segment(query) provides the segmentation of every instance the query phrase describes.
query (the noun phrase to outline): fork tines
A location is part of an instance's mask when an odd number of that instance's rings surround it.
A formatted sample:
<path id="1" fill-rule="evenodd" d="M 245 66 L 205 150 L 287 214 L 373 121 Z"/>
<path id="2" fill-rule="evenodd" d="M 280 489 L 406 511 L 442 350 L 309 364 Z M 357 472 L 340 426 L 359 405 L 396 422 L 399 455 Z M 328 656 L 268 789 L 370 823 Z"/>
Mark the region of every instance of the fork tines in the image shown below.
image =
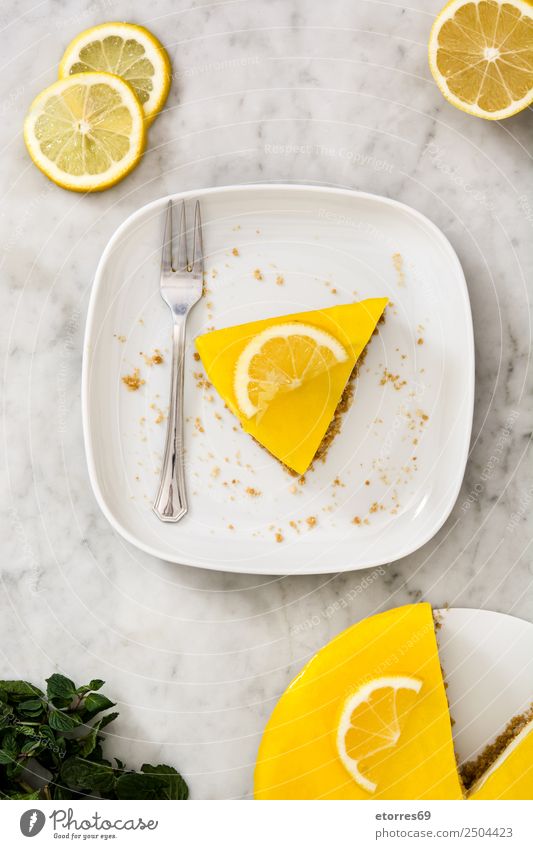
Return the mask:
<path id="1" fill-rule="evenodd" d="M 202 226 L 199 200 L 195 204 L 193 237 L 192 242 L 192 251 L 189 251 L 188 244 L 190 236 L 187 226 L 186 200 L 181 200 L 180 220 L 179 231 L 177 235 L 177 252 L 174 225 L 174 203 L 171 199 L 168 204 L 165 225 L 162 258 L 162 273 L 167 274 L 178 271 L 184 271 L 199 275 L 203 274 L 203 259 Z"/>

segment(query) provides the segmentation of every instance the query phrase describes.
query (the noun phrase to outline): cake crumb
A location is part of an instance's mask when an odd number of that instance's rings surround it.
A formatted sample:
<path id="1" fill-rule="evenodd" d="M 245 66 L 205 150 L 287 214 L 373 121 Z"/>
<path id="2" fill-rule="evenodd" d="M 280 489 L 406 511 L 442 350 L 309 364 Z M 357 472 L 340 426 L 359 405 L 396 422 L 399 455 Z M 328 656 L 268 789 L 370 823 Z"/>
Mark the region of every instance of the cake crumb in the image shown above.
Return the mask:
<path id="1" fill-rule="evenodd" d="M 194 352 L 193 355 L 194 360 L 198 362 L 200 361 L 200 356 L 198 352 Z"/>
<path id="2" fill-rule="evenodd" d="M 399 391 L 406 385 L 407 381 L 400 378 L 400 375 L 391 373 L 387 369 L 383 369 L 383 374 L 380 380 L 380 385 L 386 385 L 387 383 L 391 383 L 396 391 Z"/>
<path id="3" fill-rule="evenodd" d="M 252 497 L 259 497 L 262 493 L 258 490 L 253 487 L 247 487 L 245 491 L 246 493 Z"/>
<path id="4" fill-rule="evenodd" d="M 232 250 L 232 252 L 233 256 L 237 257 L 240 255 L 239 252 L 238 248 L 234 247 Z"/>
<path id="5" fill-rule="evenodd" d="M 417 343 L 419 346 L 424 344 L 424 339 L 421 337 L 420 336 L 417 340 Z"/>
<path id="6" fill-rule="evenodd" d="M 317 520 L 315 516 L 308 516 L 305 521 L 310 528 L 311 528 L 315 527 L 317 523 Z"/>
<path id="7" fill-rule="evenodd" d="M 397 282 L 399 286 L 405 286 L 405 276 L 403 268 L 403 259 L 402 255 L 398 251 L 392 255 L 392 260 L 397 276 Z"/>
<path id="8" fill-rule="evenodd" d="M 280 286 L 284 285 L 285 281 L 284 277 L 281 275 L 277 275 L 276 280 L 276 285 Z"/>
<path id="9" fill-rule="evenodd" d="M 205 376 L 202 372 L 193 372 L 193 376 L 196 382 L 197 389 L 198 388 L 207 390 L 212 388 L 212 384 Z"/>
<path id="10" fill-rule="evenodd" d="M 150 367 L 161 364 L 165 361 L 160 350 L 156 348 L 151 356 L 149 356 L 141 351 L 140 354 L 144 359 L 146 365 Z"/>
<path id="11" fill-rule="evenodd" d="M 145 380 L 140 377 L 140 370 L 137 368 L 135 368 L 132 374 L 128 375 L 122 376 L 121 380 L 130 392 L 136 391 L 143 385 L 145 384 Z"/>
<path id="12" fill-rule="evenodd" d="M 352 521 L 353 524 L 357 525 L 361 525 L 362 521 L 360 517 L 359 516 L 355 516 Z"/>
<path id="13" fill-rule="evenodd" d="M 230 523 L 227 527 L 231 530 L 235 530 L 235 526 L 234 525 Z"/>
<path id="14" fill-rule="evenodd" d="M 117 339 L 120 343 L 124 343 L 127 341 L 127 337 L 123 335 L 115 335 Z"/>
<path id="15" fill-rule="evenodd" d="M 261 270 L 257 268 L 257 269 L 254 270 L 253 274 L 255 279 L 259 281 L 261 281 L 264 279 Z"/>
<path id="16" fill-rule="evenodd" d="M 211 471 L 211 475 L 213 478 L 217 478 L 220 474 L 220 469 L 218 466 L 214 466 Z"/>
<path id="17" fill-rule="evenodd" d="M 284 540 L 282 533 L 278 532 L 276 532 L 275 537 L 276 542 L 278 543 L 282 543 Z"/>
<path id="18" fill-rule="evenodd" d="M 196 417 L 195 420 L 194 424 L 195 428 L 198 432 L 203 433 L 205 432 L 200 417 Z"/>

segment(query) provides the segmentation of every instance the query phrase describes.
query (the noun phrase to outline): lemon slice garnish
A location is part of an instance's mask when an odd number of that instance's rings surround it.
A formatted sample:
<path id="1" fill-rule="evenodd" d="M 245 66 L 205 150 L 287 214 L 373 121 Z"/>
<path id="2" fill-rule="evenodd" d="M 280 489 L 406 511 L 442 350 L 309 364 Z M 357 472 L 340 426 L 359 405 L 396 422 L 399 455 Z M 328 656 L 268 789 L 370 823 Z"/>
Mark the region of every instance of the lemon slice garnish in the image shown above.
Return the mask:
<path id="1" fill-rule="evenodd" d="M 434 23 L 429 40 L 429 64 L 436 82 L 446 99 L 455 106 L 470 114 L 487 119 L 498 120 L 508 117 L 527 107 L 533 100 L 533 7 L 523 0 L 452 0 L 440 13 Z"/>
<path id="2" fill-rule="evenodd" d="M 99 191 L 115 184 L 134 168 L 141 157 L 145 142 L 145 123 L 142 109 L 132 88 L 118 77 L 104 73 L 83 73 L 60 80 L 39 94 L 31 106 L 24 125 L 24 138 L 32 160 L 49 178 L 62 187 L 81 192 Z"/>
<path id="3" fill-rule="evenodd" d="M 400 739 L 407 712 L 411 709 L 422 686 L 422 680 L 408 676 L 392 676 L 373 679 L 358 688 L 346 700 L 342 708 L 336 738 L 338 755 L 349 773 L 359 786 L 370 794 L 374 793 L 378 786 L 378 780 L 372 780 L 366 772 L 370 768 L 374 777 L 379 777 L 379 753 L 390 751 L 397 745 Z"/>
<path id="4" fill-rule="evenodd" d="M 132 86 L 143 107 L 146 118 L 150 123 L 161 109 L 167 97 L 171 80 L 171 67 L 167 52 L 158 40 L 146 28 L 132 24 L 117 22 L 109 22 L 86 30 L 73 39 L 66 49 L 59 67 L 60 78 L 83 72 L 102 71 L 118 75 Z"/>
<path id="5" fill-rule="evenodd" d="M 270 326 L 249 341 L 237 360 L 234 379 L 234 391 L 239 408 L 246 417 L 251 418 L 269 405 L 278 393 L 297 390 L 301 385 L 347 359 L 347 352 L 340 342 L 330 334 L 314 326 L 295 322 Z"/>

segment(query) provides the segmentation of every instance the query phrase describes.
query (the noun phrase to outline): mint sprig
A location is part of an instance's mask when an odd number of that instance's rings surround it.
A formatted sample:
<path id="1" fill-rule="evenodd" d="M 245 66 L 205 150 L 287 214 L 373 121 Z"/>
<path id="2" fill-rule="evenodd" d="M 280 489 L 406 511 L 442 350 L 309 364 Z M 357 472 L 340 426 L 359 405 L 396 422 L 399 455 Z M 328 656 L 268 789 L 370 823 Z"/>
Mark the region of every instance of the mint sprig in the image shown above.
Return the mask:
<path id="1" fill-rule="evenodd" d="M 55 673 L 46 680 L 46 692 L 25 681 L 0 680 L 0 799 L 52 799 L 59 800 L 93 798 L 118 799 L 188 799 L 188 787 L 181 775 L 172 766 L 143 764 L 139 772 L 129 769 L 117 758 L 113 763 L 104 757 L 102 730 L 119 716 L 117 712 L 107 712 L 116 704 L 99 692 L 105 683 L 102 679 L 94 679 L 79 688 L 68 677 Z"/>

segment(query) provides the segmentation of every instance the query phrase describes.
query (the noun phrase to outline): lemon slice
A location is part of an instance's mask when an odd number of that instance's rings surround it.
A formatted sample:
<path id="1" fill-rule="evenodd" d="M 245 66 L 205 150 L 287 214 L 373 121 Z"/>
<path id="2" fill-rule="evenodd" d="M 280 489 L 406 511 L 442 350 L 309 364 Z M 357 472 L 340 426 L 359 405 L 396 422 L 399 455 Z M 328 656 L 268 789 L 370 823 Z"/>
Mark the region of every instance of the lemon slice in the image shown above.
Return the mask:
<path id="1" fill-rule="evenodd" d="M 348 697 L 343 706 L 337 732 L 337 750 L 342 763 L 359 786 L 371 794 L 376 791 L 378 784 L 363 773 L 361 764 L 366 761 L 374 772 L 379 773 L 379 754 L 395 747 L 400 740 L 403 722 L 415 699 L 413 694 L 417 695 L 422 687 L 422 680 L 409 676 L 393 676 L 372 679 L 360 687 Z"/>
<path id="2" fill-rule="evenodd" d="M 314 326 L 295 322 L 271 326 L 253 337 L 243 350 L 236 364 L 234 380 L 234 390 L 237 403 L 242 413 L 250 418 L 268 406 L 278 393 L 295 390 L 305 382 L 323 373 L 338 363 L 346 361 L 348 355 L 342 344 L 332 335 Z"/>
<path id="3" fill-rule="evenodd" d="M 64 78 L 76 73 L 100 71 L 116 74 L 131 85 L 143 107 L 146 118 L 150 123 L 161 109 L 167 97 L 171 80 L 171 67 L 167 52 L 157 39 L 143 27 L 127 23 L 109 22 L 89 29 L 78 35 L 67 47 L 59 66 L 59 77 Z"/>
<path id="4" fill-rule="evenodd" d="M 523 0 L 452 0 L 440 13 L 434 23 L 429 40 L 429 62 L 432 73 L 442 93 L 448 101 L 469 114 L 492 120 L 499 120 L 510 116 L 527 107 L 533 100 L 533 7 Z"/>
<path id="5" fill-rule="evenodd" d="M 145 124 L 142 109 L 132 88 L 118 77 L 104 73 L 83 73 L 58 81 L 40 93 L 31 105 L 24 127 L 24 138 L 31 157 L 43 173 L 60 186 L 76 191 L 84 192 L 99 191 L 117 183 L 137 164 L 143 152 L 145 141 Z"/>

